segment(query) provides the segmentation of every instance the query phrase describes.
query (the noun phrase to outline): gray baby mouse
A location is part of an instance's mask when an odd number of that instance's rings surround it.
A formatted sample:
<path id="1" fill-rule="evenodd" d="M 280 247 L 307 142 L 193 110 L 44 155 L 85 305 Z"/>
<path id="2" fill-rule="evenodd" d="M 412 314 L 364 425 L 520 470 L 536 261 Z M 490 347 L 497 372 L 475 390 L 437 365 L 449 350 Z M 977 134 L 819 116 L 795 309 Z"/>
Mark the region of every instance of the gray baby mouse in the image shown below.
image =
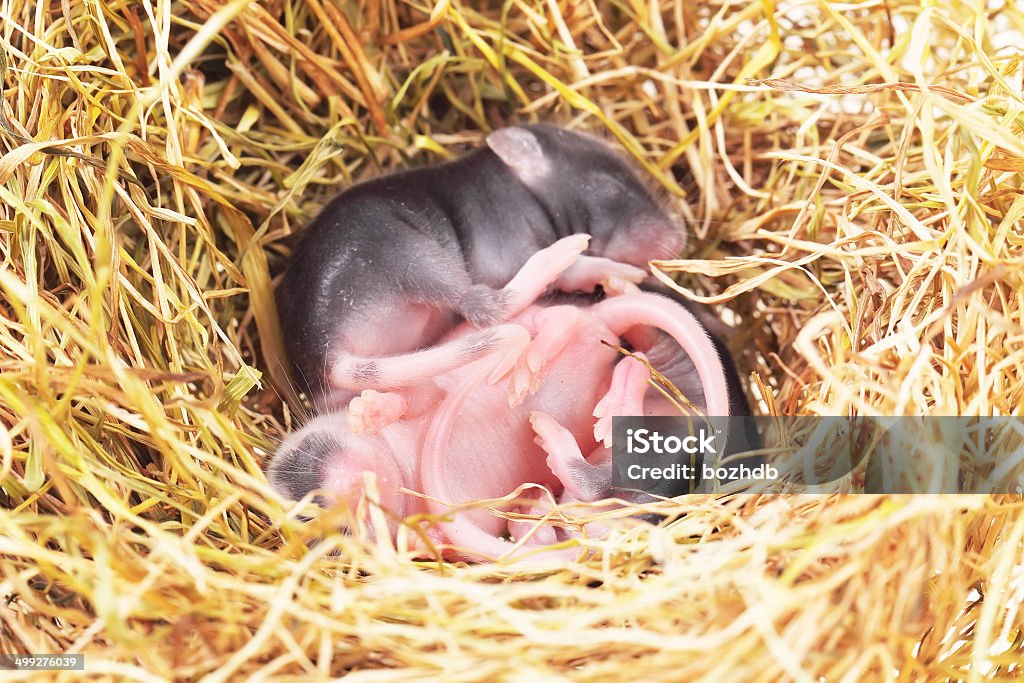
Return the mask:
<path id="1" fill-rule="evenodd" d="M 359 390 L 407 385 L 465 363 L 503 343 L 499 329 L 484 330 L 476 343 L 417 359 L 415 351 L 428 347 L 462 319 L 482 329 L 503 321 L 544 292 L 528 291 L 532 282 L 511 282 L 534 254 L 571 235 L 590 235 L 584 256 L 565 253 L 575 264 L 554 286 L 565 291 L 592 291 L 602 281 L 592 273 L 613 274 L 636 283 L 643 279 L 648 260 L 675 257 L 683 245 L 684 236 L 622 158 L 603 142 L 549 124 L 502 128 L 488 135 L 485 145 L 449 162 L 381 177 L 348 188 L 329 203 L 304 232 L 277 292 L 281 323 L 295 379 L 321 409 L 337 407 Z"/>

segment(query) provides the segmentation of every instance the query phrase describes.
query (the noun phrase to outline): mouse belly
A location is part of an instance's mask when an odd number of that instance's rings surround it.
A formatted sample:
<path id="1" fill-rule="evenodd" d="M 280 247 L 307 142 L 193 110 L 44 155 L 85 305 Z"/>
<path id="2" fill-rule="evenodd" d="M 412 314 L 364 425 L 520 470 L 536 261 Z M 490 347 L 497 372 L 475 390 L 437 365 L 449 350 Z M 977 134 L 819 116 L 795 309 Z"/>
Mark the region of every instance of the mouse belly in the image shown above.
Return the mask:
<path id="1" fill-rule="evenodd" d="M 438 381 L 446 394 L 437 409 L 421 455 L 421 480 L 428 496 L 454 504 L 504 496 L 524 484 L 542 485 L 557 497 L 562 487 L 546 462 L 547 454 L 539 444 L 530 419 L 535 410 L 555 414 L 589 452 L 595 447 L 593 411 L 606 389 L 617 352 L 600 342 L 609 339 L 612 334 L 591 315 L 561 315 L 554 309 L 543 309 L 549 314 L 541 317 L 528 312 L 517 321 L 529 327 L 534 344 L 549 355 L 541 360 L 533 391 L 518 399 L 510 389 L 511 379 L 490 385 L 485 378 L 486 363 L 476 363 Z M 490 535 L 502 536 L 509 530 L 507 521 L 482 509 L 460 513 L 456 524 L 471 524 Z M 544 343 L 542 335 L 560 334 L 558 343 Z"/>

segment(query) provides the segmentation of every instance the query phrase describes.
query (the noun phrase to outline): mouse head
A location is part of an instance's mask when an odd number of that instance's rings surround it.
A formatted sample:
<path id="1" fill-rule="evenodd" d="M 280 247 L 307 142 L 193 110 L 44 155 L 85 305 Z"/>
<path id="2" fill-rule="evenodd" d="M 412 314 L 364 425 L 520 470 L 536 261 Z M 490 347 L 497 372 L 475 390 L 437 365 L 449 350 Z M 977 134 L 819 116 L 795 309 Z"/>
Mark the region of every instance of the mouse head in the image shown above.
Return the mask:
<path id="1" fill-rule="evenodd" d="M 588 233 L 593 237 L 589 251 L 601 256 L 643 267 L 652 259 L 676 257 L 683 244 L 683 233 L 672 222 L 635 174 L 629 164 L 612 149 L 598 140 L 554 126 L 539 124 L 499 129 L 488 136 L 487 145 L 526 186 L 548 212 L 561 236 L 573 233 Z"/>
<path id="2" fill-rule="evenodd" d="M 400 516 L 405 516 L 404 497 L 400 490 L 405 483 L 390 446 L 382 437 L 370 434 L 355 436 L 349 431 L 346 410 L 322 415 L 312 420 L 300 430 L 289 435 L 275 453 L 268 469 L 268 479 L 272 487 L 286 499 L 299 500 L 315 490 L 323 492 L 314 499 L 319 505 L 327 506 L 342 498 L 352 507 L 353 512 L 364 492 L 364 472 L 372 472 L 375 476 L 381 507 Z"/>

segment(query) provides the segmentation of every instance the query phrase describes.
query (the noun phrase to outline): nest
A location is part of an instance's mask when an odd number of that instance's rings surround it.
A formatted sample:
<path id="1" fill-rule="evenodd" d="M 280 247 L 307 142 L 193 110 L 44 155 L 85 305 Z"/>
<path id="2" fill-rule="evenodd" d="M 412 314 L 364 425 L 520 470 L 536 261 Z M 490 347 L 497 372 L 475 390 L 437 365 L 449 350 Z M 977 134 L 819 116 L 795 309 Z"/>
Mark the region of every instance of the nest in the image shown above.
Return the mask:
<path id="1" fill-rule="evenodd" d="M 0 153 L 0 653 L 83 653 L 92 679 L 294 679 L 349 674 L 352 680 L 630 679 L 1009 679 L 1021 676 L 1024 522 L 1021 496 L 691 496 L 658 505 L 666 520 L 655 527 L 620 513 L 607 539 L 588 541 L 589 560 L 536 567 L 423 560 L 369 532 L 342 534 L 338 513 L 291 506 L 270 491 L 261 468 L 282 436 L 304 418 L 291 412 L 272 291 L 294 235 L 337 190 L 361 179 L 458 155 L 494 127 L 517 121 L 550 121 L 608 136 L 629 153 L 689 226 L 687 253 L 658 267 L 736 326 L 730 340 L 759 413 L 787 415 L 1017 415 L 1022 401 L 1024 97 L 1024 17 L 1014 4 L 921 3 L 528 2 L 419 4 L 185 0 L 177 4 L 9 0 L 0 9 L 0 46 L 5 56 Z"/>

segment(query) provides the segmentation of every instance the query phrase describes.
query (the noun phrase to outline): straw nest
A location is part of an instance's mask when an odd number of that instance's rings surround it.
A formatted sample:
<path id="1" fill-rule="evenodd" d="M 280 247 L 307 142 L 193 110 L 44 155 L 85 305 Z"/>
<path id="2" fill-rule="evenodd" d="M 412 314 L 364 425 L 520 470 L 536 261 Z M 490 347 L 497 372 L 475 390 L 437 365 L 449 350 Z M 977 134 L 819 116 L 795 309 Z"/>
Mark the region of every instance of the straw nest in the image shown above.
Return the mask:
<path id="1" fill-rule="evenodd" d="M 5 0 L 0 6 L 4 76 L 0 173 L 0 652 L 82 652 L 95 680 L 310 678 L 348 673 L 353 680 L 701 679 L 706 680 L 1008 679 L 1021 676 L 1024 504 L 1013 496 L 694 496 L 660 506 L 673 515 L 658 528 L 623 518 L 587 561 L 540 568 L 414 560 L 403 548 L 338 533 L 339 515 L 327 512 L 308 523 L 268 489 L 261 467 L 283 433 L 301 420 L 286 408 L 272 287 L 294 235 L 335 191 L 360 179 L 457 154 L 492 128 L 513 121 L 553 121 L 607 135 L 631 153 L 689 222 L 686 259 L 664 265 L 694 297 L 716 305 L 737 327 L 732 341 L 761 414 L 1019 414 L 1022 397 L 1024 173 L 1023 17 L 1013 3 L 819 2 L 592 2 L 424 3 L 213 0 L 133 3 Z"/>

